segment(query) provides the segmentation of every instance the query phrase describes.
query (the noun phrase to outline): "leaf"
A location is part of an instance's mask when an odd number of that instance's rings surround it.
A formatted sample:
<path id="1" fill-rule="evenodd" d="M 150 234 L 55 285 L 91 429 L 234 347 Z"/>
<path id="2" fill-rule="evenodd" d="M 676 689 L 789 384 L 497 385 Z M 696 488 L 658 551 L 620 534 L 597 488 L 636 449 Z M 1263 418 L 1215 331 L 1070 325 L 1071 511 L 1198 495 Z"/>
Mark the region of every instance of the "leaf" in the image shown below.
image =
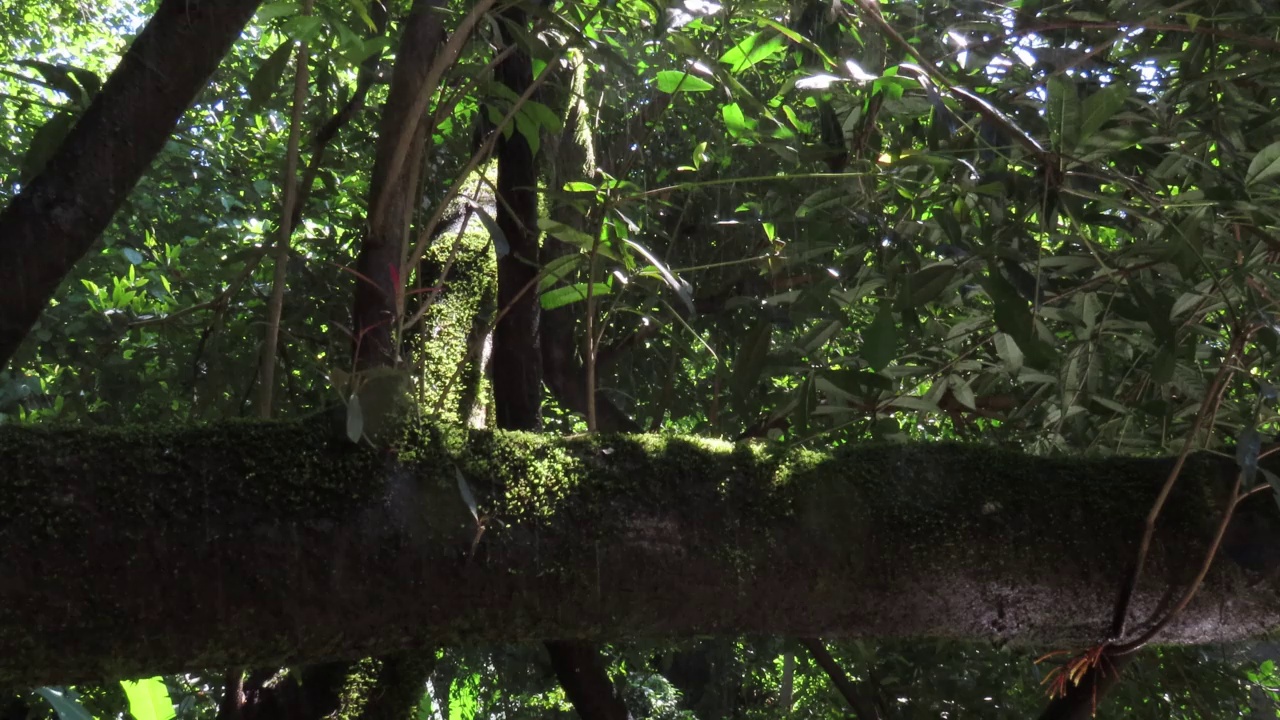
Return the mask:
<path id="1" fill-rule="evenodd" d="M 763 18 L 757 21 L 759 24 L 772 29 L 821 58 L 826 67 L 832 67 L 836 65 L 834 59 L 821 47 L 813 41 L 778 21 L 768 18 Z"/>
<path id="2" fill-rule="evenodd" d="M 346 406 L 346 433 L 349 440 L 354 443 L 358 443 L 363 436 L 364 424 L 363 414 L 358 394 L 352 394 L 349 399 Z"/>
<path id="3" fill-rule="evenodd" d="M 28 182 L 43 171 L 47 163 L 58 149 L 76 121 L 76 117 L 70 113 L 60 112 L 49 119 L 36 131 L 20 164 L 21 175 L 24 182 Z"/>
<path id="4" fill-rule="evenodd" d="M 1016 377 L 1023 366 L 1024 356 L 1016 341 L 1007 333 L 997 332 L 993 339 L 997 354 L 1001 359 L 1005 367 L 1012 376 Z"/>
<path id="5" fill-rule="evenodd" d="M 735 396 L 740 402 L 747 397 L 759 382 L 771 344 L 773 326 L 769 320 L 762 320 L 748 335 L 744 340 L 733 363 L 733 370 L 730 384 Z"/>
<path id="6" fill-rule="evenodd" d="M 951 376 L 947 382 L 956 400 L 966 407 L 972 410 L 976 410 L 976 400 L 975 395 L 970 385 L 962 378 L 958 376 Z"/>
<path id="7" fill-rule="evenodd" d="M 540 295 L 540 303 L 542 308 L 546 310 L 552 310 L 578 302 L 587 300 L 587 283 L 583 282 L 546 291 Z M 612 290 L 608 284 L 600 283 L 594 283 L 593 295 L 597 297 L 611 294 Z"/>
<path id="8" fill-rule="evenodd" d="M 455 466 L 455 475 L 458 489 L 461 496 L 477 523 L 480 521 L 477 502 L 468 482 L 465 478 L 460 469 Z"/>
<path id="9" fill-rule="evenodd" d="M 557 283 L 569 277 L 577 270 L 578 266 L 585 262 L 586 256 L 580 253 L 576 253 L 555 258 L 547 263 L 543 269 L 543 276 L 539 283 L 539 290 L 544 291 L 552 287 Z"/>
<path id="10" fill-rule="evenodd" d="M 821 348 L 838 332 L 843 328 L 845 324 L 843 320 L 833 320 L 824 326 L 820 326 L 816 331 L 803 338 L 798 344 L 802 353 L 806 355 L 810 355 Z"/>
<path id="11" fill-rule="evenodd" d="M 1081 108 L 1076 86 L 1061 76 L 1055 74 L 1046 84 L 1048 101 L 1046 114 L 1051 133 L 1057 140 L 1056 149 L 1062 152 L 1069 152 L 1075 149 L 1081 125 Z"/>
<path id="12" fill-rule="evenodd" d="M 820 389 L 827 393 L 832 393 L 846 396 L 850 398 L 859 398 L 865 395 L 871 395 L 891 389 L 893 383 L 889 378 L 868 369 L 842 368 L 822 370 L 817 381 Z"/>
<path id="13" fill-rule="evenodd" d="M 1053 358 L 1053 348 L 1035 335 L 1034 320 L 1028 303 L 999 271 L 993 268 L 980 282 L 994 306 L 994 318 L 998 329 L 1012 337 L 1024 355 L 1027 363 L 1036 368 L 1048 367 Z"/>
<path id="14" fill-rule="evenodd" d="M 954 278 L 958 270 L 953 264 L 939 263 L 924 268 L 908 277 L 906 286 L 909 290 L 909 305 L 902 310 L 907 311 L 921 307 L 937 298 L 946 288 Z"/>
<path id="15" fill-rule="evenodd" d="M 1096 132 L 1124 106 L 1129 96 L 1129 91 L 1128 87 L 1117 82 L 1091 95 L 1083 101 L 1078 138 L 1079 143 L 1087 140 Z"/>
<path id="16" fill-rule="evenodd" d="M 659 273 L 668 286 L 675 291 L 688 311 L 692 314 L 696 312 L 690 287 L 676 278 L 672 272 L 659 258 L 638 242 L 626 238 L 625 244 L 641 254 Z"/>
<path id="17" fill-rule="evenodd" d="M 361 19 L 369 30 L 376 30 L 377 26 L 368 12 L 368 0 L 348 0 L 348 4 Z"/>
<path id="18" fill-rule="evenodd" d="M 516 129 L 525 140 L 529 147 L 531 155 L 537 156 L 540 146 L 541 139 L 537 121 L 529 115 L 525 113 L 523 108 L 516 113 L 514 120 Z"/>
<path id="19" fill-rule="evenodd" d="M 34 68 L 44 79 L 44 85 L 65 95 L 77 107 L 86 107 L 90 98 L 87 87 L 74 75 L 74 70 L 71 66 L 60 63 L 52 63 L 36 60 L 23 60 L 16 63 L 20 66 Z"/>
<path id="20" fill-rule="evenodd" d="M 1277 475 L 1264 468 L 1258 468 L 1273 490 L 1274 497 L 1277 503 L 1280 504 L 1280 476 Z"/>
<path id="21" fill-rule="evenodd" d="M 1253 185 L 1280 176 L 1280 141 L 1276 141 L 1262 149 L 1251 161 L 1245 177 L 1245 185 Z"/>
<path id="22" fill-rule="evenodd" d="M 861 355 L 874 371 L 878 372 L 886 367 L 896 358 L 898 338 L 897 330 L 889 303 L 881 300 L 876 317 L 871 324 L 863 333 L 863 344 Z"/>
<path id="23" fill-rule="evenodd" d="M 256 112 L 262 108 L 276 92 L 279 87 L 284 70 L 288 63 L 293 45 L 291 41 L 286 40 L 277 47 L 259 67 L 249 82 L 247 88 L 249 99 L 248 108 L 250 112 Z"/>
<path id="24" fill-rule="evenodd" d="M 740 73 L 758 63 L 784 50 L 785 46 L 782 38 L 772 33 L 768 33 L 766 40 L 766 33 L 759 32 L 746 38 L 725 53 L 719 58 L 720 62 L 730 65 L 730 73 L 735 74 Z"/>
<path id="25" fill-rule="evenodd" d="M 53 707 L 61 720 L 96 720 L 79 701 L 75 693 L 60 687 L 39 687 L 34 691 L 48 701 Z"/>
<path id="26" fill-rule="evenodd" d="M 750 125 L 744 115 L 740 106 L 736 103 L 730 103 L 721 107 L 721 113 L 727 129 L 729 133 L 732 137 L 741 137 L 749 133 L 751 129 Z"/>
<path id="27" fill-rule="evenodd" d="M 890 406 L 908 410 L 914 410 L 924 412 L 936 412 L 940 409 L 935 401 L 923 397 L 913 396 L 902 396 L 894 399 L 890 402 Z"/>
<path id="28" fill-rule="evenodd" d="M 127 261 L 132 265 L 139 265 L 143 263 L 144 259 L 142 255 L 136 250 L 132 248 L 123 248 L 122 253 Z"/>
<path id="29" fill-rule="evenodd" d="M 561 241 L 574 246 L 587 253 L 591 252 L 594 246 L 597 253 L 612 260 L 622 261 L 609 243 L 601 242 L 597 245 L 595 240 L 591 235 L 563 223 L 542 218 L 537 221 L 539 229 Z"/>
<path id="30" fill-rule="evenodd" d="M 319 17 L 314 15 L 297 15 L 285 21 L 280 29 L 293 41 L 308 42 L 316 39 L 324 26 L 323 20 Z"/>
<path id="31" fill-rule="evenodd" d="M 490 213 L 484 207 L 477 205 L 471 207 L 489 235 L 494 245 L 496 258 L 501 258 L 510 254 L 510 246 L 504 232 Z"/>
<path id="32" fill-rule="evenodd" d="M 711 90 L 714 86 L 708 82 L 683 71 L 673 71 L 661 71 L 657 73 L 657 84 L 660 91 L 671 94 L 678 92 L 705 92 Z"/>
<path id="33" fill-rule="evenodd" d="M 551 133 L 559 133 L 562 129 L 562 121 L 548 106 L 540 102 L 532 100 L 526 100 L 522 106 L 520 112 L 527 115 L 540 129 L 544 129 Z"/>
<path id="34" fill-rule="evenodd" d="M 1242 487 L 1246 489 L 1251 488 L 1255 482 L 1262 443 L 1262 438 L 1256 427 L 1249 426 L 1239 438 L 1236 448 L 1236 461 L 1242 475 Z"/>
<path id="35" fill-rule="evenodd" d="M 165 683 L 158 676 L 137 681 L 120 681 L 129 701 L 129 713 L 137 720 L 173 720 L 176 716 L 174 706 Z"/>
<path id="36" fill-rule="evenodd" d="M 265 4 L 257 11 L 255 18 L 255 22 L 259 24 L 265 23 L 278 17 L 292 16 L 300 12 L 301 8 L 300 4 L 292 0 L 280 0 L 278 1 Z"/>

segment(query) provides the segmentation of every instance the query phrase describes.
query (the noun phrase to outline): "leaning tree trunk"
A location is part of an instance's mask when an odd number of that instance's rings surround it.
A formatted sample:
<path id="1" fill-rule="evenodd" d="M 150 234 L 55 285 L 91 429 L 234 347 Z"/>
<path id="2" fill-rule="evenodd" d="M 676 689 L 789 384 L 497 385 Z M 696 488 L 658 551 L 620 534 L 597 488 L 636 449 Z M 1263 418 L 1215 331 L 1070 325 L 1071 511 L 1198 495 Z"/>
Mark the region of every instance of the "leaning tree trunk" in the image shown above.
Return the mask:
<path id="1" fill-rule="evenodd" d="M 8 362 L 72 266 L 88 251 L 171 134 L 175 126 L 255 12 L 262 0 L 164 0 L 49 162 L 0 215 L 0 325 L 0 368 Z"/>

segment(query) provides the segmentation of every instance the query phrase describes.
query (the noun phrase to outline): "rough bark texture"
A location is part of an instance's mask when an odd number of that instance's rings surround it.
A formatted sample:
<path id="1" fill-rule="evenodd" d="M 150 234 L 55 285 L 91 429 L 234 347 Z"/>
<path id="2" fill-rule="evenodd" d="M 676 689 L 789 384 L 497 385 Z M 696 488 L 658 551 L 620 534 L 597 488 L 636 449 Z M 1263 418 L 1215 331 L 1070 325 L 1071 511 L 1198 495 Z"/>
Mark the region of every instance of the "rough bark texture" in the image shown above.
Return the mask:
<path id="1" fill-rule="evenodd" d="M 423 159 L 425 129 L 422 114 L 415 114 L 414 105 L 445 37 L 439 1 L 415 0 L 400 41 L 390 89 L 379 123 L 379 137 L 370 187 L 370 214 L 368 231 L 362 243 L 356 266 L 358 272 L 353 311 L 353 326 L 356 330 L 356 363 L 359 368 L 396 366 L 399 354 L 394 342 L 396 319 L 403 310 L 400 305 L 405 278 L 401 277 L 407 238 L 417 204 L 419 180 Z M 406 132 L 412 137 L 406 157 L 397 162 L 395 155 L 399 139 Z M 396 177 L 388 176 L 396 166 L 400 170 Z"/>
<path id="2" fill-rule="evenodd" d="M 584 720 L 629 720 L 631 716 L 623 702 L 614 691 L 614 687 L 607 674 L 607 669 L 599 651 L 592 643 L 556 640 L 545 642 L 558 681 L 578 714 Z"/>
<path id="3" fill-rule="evenodd" d="M 495 411 L 498 426 L 502 428 L 536 430 L 541 424 L 541 368 L 539 344 L 539 303 L 536 287 L 528 287 L 539 273 L 539 241 L 537 228 L 537 173 L 531 146 L 520 132 L 510 128 L 512 134 L 499 137 L 497 144 L 498 169 L 496 222 L 504 237 L 506 248 L 498 247 L 498 307 L 504 314 L 495 327 L 493 353 L 493 380 Z M 519 98 L 532 84 L 532 62 L 526 49 L 518 48 L 497 65 L 496 78 Z M 527 20 L 523 10 L 511 5 L 501 13 L 501 32 L 504 43 L 513 45 L 518 39 L 514 28 L 526 28 Z"/>
<path id="4" fill-rule="evenodd" d="M 521 433 L 409 432 L 395 454 L 349 443 L 332 424 L 237 423 L 196 428 L 44 431 L 0 426 L 0 648 L 0 686 L 50 684 L 213 667 L 268 667 L 467 642 L 686 636 L 754 633 L 799 636 L 940 636 L 1001 639 L 1076 648 L 1097 641 L 1108 625 L 1114 598 L 1148 505 L 1169 466 L 1163 461 L 1038 459 L 979 447 L 944 445 L 864 447 L 775 458 L 758 449 L 698 439 L 622 436 L 552 439 Z M 1134 617 L 1145 617 L 1198 561 L 1224 486 L 1222 465 L 1197 457 L 1166 511 L 1146 578 L 1133 603 Z M 1240 638 L 1276 626 L 1280 613 L 1273 588 L 1224 561 L 1164 640 L 1190 642 Z M 475 523 L 458 488 L 462 476 L 489 528 L 476 542 Z"/>
<path id="5" fill-rule="evenodd" d="M 46 167 L 0 214 L 0 333 L 0 367 L 10 359 L 69 270 L 91 246 L 157 154 L 175 126 L 253 14 L 262 0 L 164 0 Z"/>

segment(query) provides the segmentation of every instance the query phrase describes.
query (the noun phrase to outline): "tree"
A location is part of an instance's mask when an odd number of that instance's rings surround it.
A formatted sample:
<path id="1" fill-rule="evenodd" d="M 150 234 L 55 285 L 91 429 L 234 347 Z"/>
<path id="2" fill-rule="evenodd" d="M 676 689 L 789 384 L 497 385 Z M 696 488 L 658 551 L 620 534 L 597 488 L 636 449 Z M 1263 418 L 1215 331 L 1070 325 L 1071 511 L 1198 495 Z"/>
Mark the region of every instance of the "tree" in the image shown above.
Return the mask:
<path id="1" fill-rule="evenodd" d="M 221 715 L 407 714 L 428 678 L 436 712 L 497 685 L 436 683 L 468 677 L 467 643 L 548 640 L 549 666 L 524 654 L 501 666 L 512 694 L 486 696 L 490 712 L 535 713 L 552 673 L 581 716 L 775 713 L 779 704 L 839 713 L 805 678 L 830 678 L 857 715 L 895 715 L 885 696 L 919 709 L 986 695 L 905 693 L 891 681 L 894 637 L 994 639 L 1077 653 L 1049 685 L 1066 693 L 1044 716 L 1078 717 L 1094 709 L 1093 686 L 1149 640 L 1197 643 L 1247 637 L 1273 627 L 1277 531 L 1264 438 L 1274 432 L 1274 251 L 1280 147 L 1273 139 L 1276 93 L 1263 68 L 1276 46 L 1246 9 L 1064 8 L 799 3 L 665 8 L 638 2 L 557 5 L 269 3 L 232 47 L 256 5 L 165 0 L 99 90 L 103 61 L 80 38 L 119 38 L 124 20 L 109 14 L 43 46 L 36 29 L 73 8 L 22 6 L 6 11 L 3 44 L 17 55 L 0 90 L 17 99 L 1 120 L 26 151 L 10 156 L 0 228 L 0 413 L 5 413 L 5 575 L 0 635 L 23 652 L 1 672 L 17 686 L 202 668 L 226 677 L 172 688 L 223 696 Z M 1240 707 L 1271 671 L 1253 664 L 1252 677 L 1203 663 L 1198 682 L 1170 692 L 1170 674 L 1152 680 L 1190 718 Z M 805 638 L 802 644 L 665 645 L 640 662 L 616 641 L 746 633 Z M 1141 661 L 1110 694 L 1125 714 L 1157 713 Z M 243 416 L 260 382 L 256 412 L 284 420 L 162 429 L 166 424 Z M 877 638 L 883 650 L 829 649 L 821 636 Z M 1040 702 L 1025 689 L 989 706 L 993 716 Z M 687 433 L 679 439 L 595 434 L 643 428 Z M 158 605 L 132 588 L 163 574 Z M 231 45 L 231 52 L 185 116 L 178 116 Z M 275 667 L 335 660 L 296 671 L 276 683 Z M 782 664 L 764 673 L 751 659 L 757 652 Z M 981 664 L 956 649 L 951 667 Z M 696 437 L 743 439 L 736 449 Z M 163 625 L 162 636 L 120 628 Z"/>

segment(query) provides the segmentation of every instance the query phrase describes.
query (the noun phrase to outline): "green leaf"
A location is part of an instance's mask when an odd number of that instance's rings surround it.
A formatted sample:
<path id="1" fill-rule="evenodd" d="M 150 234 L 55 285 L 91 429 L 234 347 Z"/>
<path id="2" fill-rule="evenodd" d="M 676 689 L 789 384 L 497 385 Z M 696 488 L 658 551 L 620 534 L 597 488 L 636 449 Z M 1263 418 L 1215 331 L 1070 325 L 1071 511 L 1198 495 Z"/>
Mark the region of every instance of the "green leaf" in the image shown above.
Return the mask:
<path id="1" fill-rule="evenodd" d="M 546 310 L 552 310 L 578 302 L 587 300 L 587 283 L 583 282 L 553 289 L 540 294 L 540 303 L 542 308 Z M 593 295 L 597 297 L 611 294 L 612 290 L 608 284 L 602 283 L 594 283 Z"/>
<path id="2" fill-rule="evenodd" d="M 822 371 L 819 382 L 826 382 L 839 393 L 855 398 L 890 390 L 893 384 L 890 379 L 871 370 L 850 368 L 837 368 Z M 828 393 L 831 388 L 824 388 Z"/>
<path id="3" fill-rule="evenodd" d="M 986 277 L 981 280 L 981 284 L 992 302 L 996 325 L 999 330 L 1010 335 L 1024 354 L 1027 364 L 1037 368 L 1045 368 L 1053 359 L 1053 348 L 1035 335 L 1034 320 L 1028 303 L 999 271 L 993 268 Z"/>
<path id="4" fill-rule="evenodd" d="M 87 87 L 76 78 L 70 65 L 59 63 L 52 63 L 36 60 L 23 60 L 15 63 L 20 66 L 34 68 L 44 79 L 44 85 L 67 96 L 76 107 L 86 107 L 90 98 Z"/>
<path id="5" fill-rule="evenodd" d="M 757 21 L 759 25 L 773 29 L 788 39 L 813 53 L 821 58 L 826 67 L 832 67 L 836 65 L 834 59 L 821 47 L 808 38 L 783 24 L 770 18 L 763 18 Z"/>
<path id="6" fill-rule="evenodd" d="M 969 409 L 976 410 L 976 400 L 974 392 L 969 384 L 962 377 L 952 375 L 948 380 L 948 384 L 956 400 Z"/>
<path id="7" fill-rule="evenodd" d="M 730 73 L 738 74 L 758 63 L 769 58 L 785 49 L 785 44 L 782 38 L 773 33 L 759 32 L 746 38 L 725 53 L 719 58 L 720 62 L 730 65 Z"/>
<path id="8" fill-rule="evenodd" d="M 349 440 L 354 443 L 358 443 L 363 436 L 364 428 L 364 422 L 362 408 L 357 394 L 352 394 L 349 399 L 346 406 L 346 433 Z"/>
<path id="9" fill-rule="evenodd" d="M 177 716 L 167 688 L 159 676 L 136 681 L 120 681 L 129 701 L 129 713 L 137 720 L 172 720 Z"/>
<path id="10" fill-rule="evenodd" d="M 1084 100 L 1078 138 L 1080 143 L 1087 140 L 1096 132 L 1124 106 L 1129 96 L 1129 91 L 1127 86 L 1118 83 L 1109 86 L 1091 95 Z"/>
<path id="11" fill-rule="evenodd" d="M 1280 141 L 1276 141 L 1259 151 L 1252 160 L 1246 173 L 1245 181 L 1246 185 L 1253 185 L 1280 176 Z"/>
<path id="12" fill-rule="evenodd" d="M 39 687 L 34 691 L 48 701 L 57 713 L 61 720 L 96 720 L 79 701 L 75 693 L 69 690 L 59 687 Z"/>
<path id="13" fill-rule="evenodd" d="M 544 218 L 538 218 L 538 228 L 559 240 L 585 251 L 590 251 L 596 240 L 592 236 L 582 231 L 560 222 Z"/>
<path id="14" fill-rule="evenodd" d="M 640 254 L 655 268 L 668 286 L 677 293 L 683 303 L 691 314 L 695 311 L 691 290 L 688 285 L 679 281 L 668 267 L 660 259 L 641 244 L 629 238 L 625 240 L 626 245 Z"/>
<path id="15" fill-rule="evenodd" d="M 305 42 L 315 40 L 323 29 L 324 23 L 322 19 L 314 15 L 299 15 L 286 20 L 281 29 L 291 40 Z"/>
<path id="16" fill-rule="evenodd" d="M 881 301 L 875 318 L 871 324 L 863 333 L 862 357 L 872 369 L 878 372 L 886 367 L 896 358 L 898 339 L 897 329 L 889 302 Z"/>
<path id="17" fill-rule="evenodd" d="M 732 103 L 722 106 L 721 111 L 722 116 L 729 133 L 732 137 L 741 137 L 749 132 L 751 128 L 740 106 L 736 103 Z"/>
<path id="18" fill-rule="evenodd" d="M 954 265 L 947 263 L 939 263 L 921 269 L 907 278 L 906 287 L 909 288 L 908 306 L 902 309 L 907 311 L 921 307 L 937 298 L 948 286 L 958 273 L 958 269 Z"/>
<path id="19" fill-rule="evenodd" d="M 772 330 L 772 322 L 763 319 L 745 338 L 734 361 L 730 384 L 734 394 L 740 404 L 758 384 L 771 346 Z"/>
<path id="20" fill-rule="evenodd" d="M 36 131 L 20 164 L 21 175 L 24 182 L 28 182 L 42 172 L 48 161 L 61 145 L 66 136 L 75 123 L 76 117 L 70 113 L 60 112 L 49 119 Z"/>
<path id="21" fill-rule="evenodd" d="M 555 258 L 545 264 L 542 277 L 539 283 L 539 290 L 543 291 L 570 277 L 585 260 L 586 256 L 580 252 Z"/>
<path id="22" fill-rule="evenodd" d="M 1069 152 L 1075 149 L 1081 126 L 1081 108 L 1076 86 L 1061 76 L 1055 75 L 1046 84 L 1047 98 L 1047 118 L 1050 131 L 1056 140 L 1056 149 L 1062 152 Z"/>
<path id="23" fill-rule="evenodd" d="M 1016 378 L 1022 367 L 1024 360 L 1024 354 L 1013 337 L 1006 333 L 997 332 L 993 339 L 997 354 L 1010 374 Z"/>
<path id="24" fill-rule="evenodd" d="M 250 112 L 255 112 L 262 108 L 278 90 L 284 70 L 288 63 L 293 45 L 292 41 L 285 41 L 278 46 L 259 67 L 249 82 L 247 89 L 249 97 L 248 108 Z"/>
<path id="25" fill-rule="evenodd" d="M 562 131 L 562 121 L 549 107 L 539 101 L 527 100 L 521 107 L 521 112 L 528 115 L 539 127 L 553 133 Z"/>
<path id="26" fill-rule="evenodd" d="M 660 91 L 671 94 L 678 92 L 705 92 L 711 90 L 714 86 L 708 82 L 683 71 L 659 71 L 657 75 L 657 84 Z"/>
<path id="27" fill-rule="evenodd" d="M 473 204 L 472 210 L 480 220 L 494 245 L 496 257 L 500 258 L 510 254 L 510 246 L 504 232 L 498 224 L 495 218 L 484 208 Z"/>
<path id="28" fill-rule="evenodd" d="M 376 25 L 368 12 L 368 0 L 348 0 L 348 4 L 361 19 L 369 30 L 376 30 Z"/>
<path id="29" fill-rule="evenodd" d="M 480 523 L 480 518 L 478 510 L 478 504 L 468 482 L 460 469 L 455 466 L 455 474 L 457 486 L 460 494 L 476 522 Z"/>
<path id="30" fill-rule="evenodd" d="M 283 17 L 295 15 L 300 12 L 301 8 L 300 4 L 292 0 L 280 0 L 280 1 L 264 4 L 258 11 L 255 17 L 255 21 L 260 24 L 265 23 L 278 17 Z"/>

